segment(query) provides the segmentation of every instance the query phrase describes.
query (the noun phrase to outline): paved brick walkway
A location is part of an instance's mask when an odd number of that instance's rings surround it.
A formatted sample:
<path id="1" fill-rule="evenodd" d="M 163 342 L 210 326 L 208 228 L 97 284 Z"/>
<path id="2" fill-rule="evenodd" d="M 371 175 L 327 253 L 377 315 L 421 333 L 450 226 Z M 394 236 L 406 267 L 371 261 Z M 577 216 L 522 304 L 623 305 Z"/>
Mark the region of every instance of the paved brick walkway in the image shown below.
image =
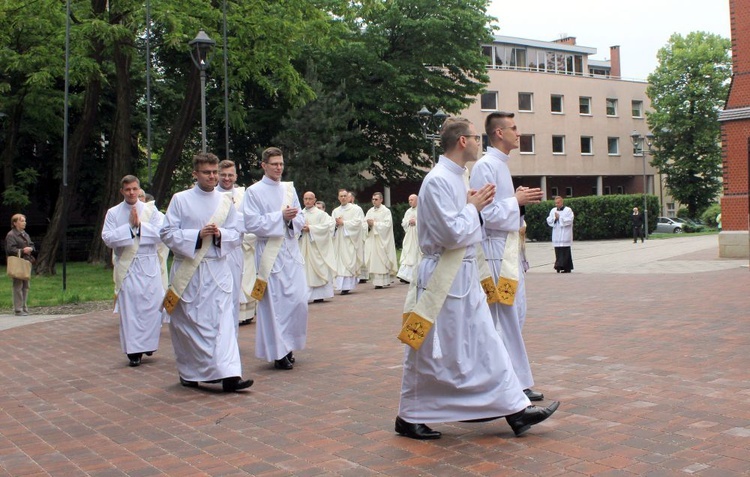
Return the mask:
<path id="1" fill-rule="evenodd" d="M 257 381 L 248 392 L 227 395 L 214 388 L 189 389 L 179 386 L 167 327 L 163 330 L 160 351 L 138 368 L 130 368 L 120 351 L 116 318 L 104 311 L 0 331 L 0 476 L 203 476 L 334 476 L 595 475 L 600 476 L 743 475 L 750 469 L 750 356 L 749 272 L 740 261 L 727 270 L 679 274 L 533 273 L 527 275 L 530 303 L 525 334 L 538 389 L 563 404 L 551 419 L 517 439 L 503 420 L 482 424 L 449 423 L 433 426 L 444 433 L 441 440 L 420 442 L 398 436 L 392 431 L 399 395 L 403 347 L 396 339 L 406 285 L 378 291 L 364 285 L 351 295 L 311 306 L 308 348 L 298 353 L 294 371 L 278 371 L 253 357 L 255 325 L 240 327 L 244 373 Z M 691 252 L 684 260 L 706 258 Z"/>

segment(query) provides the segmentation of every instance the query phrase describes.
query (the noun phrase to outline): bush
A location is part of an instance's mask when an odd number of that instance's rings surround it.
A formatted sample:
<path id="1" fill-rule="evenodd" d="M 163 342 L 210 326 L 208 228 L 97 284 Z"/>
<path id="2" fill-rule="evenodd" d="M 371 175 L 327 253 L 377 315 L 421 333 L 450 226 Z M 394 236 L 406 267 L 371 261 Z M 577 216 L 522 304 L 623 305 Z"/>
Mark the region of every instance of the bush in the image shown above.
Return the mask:
<path id="1" fill-rule="evenodd" d="M 703 213 L 700 218 L 706 225 L 714 228 L 718 226 L 716 219 L 717 215 L 721 213 L 721 207 L 719 203 L 715 203 L 708 207 Z"/>
<path id="2" fill-rule="evenodd" d="M 643 196 L 639 194 L 626 195 L 589 196 L 565 199 L 565 205 L 570 207 L 575 214 L 574 231 L 574 240 L 599 240 L 632 237 L 632 224 L 631 217 L 633 207 L 643 208 Z M 527 237 L 532 240 L 543 241 L 550 241 L 552 228 L 547 224 L 546 219 L 554 205 L 554 201 L 544 201 L 543 203 L 526 206 Z M 659 212 L 658 196 L 647 195 L 649 231 L 654 230 Z"/>

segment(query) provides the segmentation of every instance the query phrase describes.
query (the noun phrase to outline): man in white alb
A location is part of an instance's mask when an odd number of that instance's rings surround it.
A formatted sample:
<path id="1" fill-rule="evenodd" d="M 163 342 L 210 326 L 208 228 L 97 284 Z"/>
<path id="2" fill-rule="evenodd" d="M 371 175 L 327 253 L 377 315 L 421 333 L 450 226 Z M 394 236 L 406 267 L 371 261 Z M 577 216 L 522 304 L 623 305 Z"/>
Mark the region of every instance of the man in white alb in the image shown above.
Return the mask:
<path id="1" fill-rule="evenodd" d="M 401 225 L 405 232 L 400 260 L 400 267 L 397 276 L 403 284 L 412 282 L 412 276 L 415 268 L 421 258 L 421 254 L 419 248 L 417 232 L 417 212 L 418 196 L 415 194 L 411 194 L 408 199 L 410 207 L 405 213 Z"/>
<path id="2" fill-rule="evenodd" d="M 113 250 L 115 293 L 116 298 L 114 312 L 120 314 L 120 341 L 123 352 L 127 354 L 130 367 L 140 366 L 143 353 L 150 357 L 158 348 L 162 321 L 160 308 L 164 294 L 161 270 L 161 263 L 157 253 L 157 248 L 161 243 L 159 233 L 165 216 L 156 209 L 152 202 L 147 204 L 138 200 L 138 194 L 141 190 L 138 178 L 132 175 L 125 175 L 121 181 L 121 193 L 124 199 L 122 203 L 110 208 L 107 212 L 102 232 L 102 238 L 105 244 Z"/>
<path id="3" fill-rule="evenodd" d="M 331 214 L 335 222 L 334 245 L 336 260 L 336 274 L 334 286 L 343 296 L 355 289 L 359 279 L 361 264 L 359 257 L 360 246 L 363 235 L 364 215 L 359 207 L 350 203 L 349 194 L 345 189 L 339 189 L 338 198 L 341 205 L 333 210 Z"/>
<path id="4" fill-rule="evenodd" d="M 501 112 L 492 112 L 485 118 L 485 130 L 491 146 L 471 171 L 470 187 L 476 188 L 488 183 L 497 187 L 494 201 L 482 210 L 485 234 L 482 243 L 484 254 L 494 281 L 498 283 L 502 275 L 506 281 L 514 280 L 517 286 L 513 297 L 490 305 L 496 328 L 504 341 L 520 384 L 531 401 L 543 401 L 543 394 L 532 390 L 534 381 L 522 334 L 526 313 L 525 277 L 522 265 L 520 230 L 523 224 L 526 204 L 539 203 L 544 195 L 541 189 L 522 187 L 514 189 L 512 178 L 508 167 L 509 153 L 519 147 L 520 134 L 515 123 L 513 113 Z"/>
<path id="5" fill-rule="evenodd" d="M 261 166 L 264 172 L 263 178 L 247 189 L 243 206 L 245 229 L 257 236 L 256 253 L 257 278 L 253 293 L 258 301 L 257 311 L 256 356 L 269 362 L 273 361 L 276 369 L 291 370 L 296 360 L 293 351 L 304 349 L 306 342 L 308 311 L 307 299 L 309 293 L 305 277 L 304 260 L 300 252 L 298 240 L 305 222 L 300 210 L 300 204 L 292 182 L 281 182 L 284 167 L 284 159 L 280 148 L 272 147 L 263 151 Z"/>
<path id="6" fill-rule="evenodd" d="M 241 243 L 237 222 L 238 214 L 229 196 L 217 191 L 219 159 L 212 153 L 200 153 L 193 157 L 193 176 L 196 181 L 195 186 L 172 196 L 160 234 L 162 240 L 172 251 L 174 255 L 169 288 L 164 300 L 165 313 L 170 315 L 170 332 L 181 384 L 187 387 L 198 387 L 199 382 L 222 383 L 224 392 L 233 392 L 250 387 L 254 381 L 241 379 L 242 373 L 233 303 L 233 277 L 227 258 Z"/>
<path id="7" fill-rule="evenodd" d="M 467 191 L 464 178 L 467 163 L 476 160 L 481 144 L 481 137 L 471 122 L 463 118 L 449 119 L 444 123 L 441 133 L 441 145 L 445 153 L 425 178 L 419 191 L 420 205 L 419 245 L 424 255 L 415 276 L 417 301 L 403 328 L 408 331 L 412 323 L 419 322 L 421 326 L 413 329 L 411 336 L 420 334 L 427 328 L 421 347 L 406 347 L 399 410 L 395 425 L 396 433 L 415 439 L 437 439 L 442 435 L 425 424 L 455 421 L 483 421 L 505 417 L 515 434 L 520 435 L 555 412 L 560 403 L 554 402 L 547 408 L 532 407 L 516 376 L 504 345 L 494 326 L 484 291 L 480 285 L 475 250 L 482 240 L 481 211 L 494 200 L 495 187 L 487 183 L 477 190 Z"/>
<path id="8" fill-rule="evenodd" d="M 373 207 L 369 209 L 365 217 L 368 229 L 365 245 L 365 265 L 376 289 L 381 289 L 386 286 L 390 286 L 391 278 L 397 273 L 398 268 L 393 228 L 392 212 L 383 204 L 383 195 L 379 192 L 375 192 L 372 197 Z"/>
<path id="9" fill-rule="evenodd" d="M 332 236 L 335 226 L 335 222 L 328 214 L 316 207 L 316 198 L 314 192 L 308 191 L 303 194 L 303 203 L 305 207 L 302 212 L 305 221 L 300 242 L 300 248 L 305 261 L 305 267 L 307 282 L 310 293 L 308 300 L 317 303 L 323 302 L 325 298 L 333 298 L 333 277 L 336 271 L 336 261 L 334 253 Z"/>

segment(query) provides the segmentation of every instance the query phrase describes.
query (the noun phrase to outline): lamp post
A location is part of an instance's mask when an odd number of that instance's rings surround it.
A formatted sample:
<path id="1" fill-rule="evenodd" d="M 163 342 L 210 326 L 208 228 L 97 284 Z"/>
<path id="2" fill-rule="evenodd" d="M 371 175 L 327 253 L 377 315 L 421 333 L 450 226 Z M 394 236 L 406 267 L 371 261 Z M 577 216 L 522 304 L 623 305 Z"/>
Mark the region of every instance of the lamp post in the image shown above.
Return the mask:
<path id="1" fill-rule="evenodd" d="M 647 203 L 647 184 L 646 167 L 647 159 L 646 161 L 647 152 L 644 146 L 648 146 L 648 150 L 651 150 L 653 135 L 647 134 L 645 137 L 635 130 L 631 133 L 630 137 L 634 147 L 634 153 L 636 152 L 639 146 L 643 161 L 643 207 L 645 227 L 644 230 L 644 237 L 648 240 L 649 231 Z"/>
<path id="2" fill-rule="evenodd" d="M 436 160 L 435 154 L 436 156 L 435 142 L 441 138 L 439 133 L 444 123 L 448 116 L 442 109 L 438 109 L 434 114 L 424 106 L 421 110 L 417 112 L 418 119 L 422 132 L 422 134 L 425 139 L 430 141 L 432 150 L 432 164 L 434 167 Z"/>
<path id="3" fill-rule="evenodd" d="M 203 153 L 207 152 L 206 137 L 206 104 L 205 95 L 206 71 L 210 62 L 210 54 L 216 42 L 209 37 L 203 30 L 200 30 L 195 38 L 188 43 L 191 48 L 191 59 L 200 72 L 201 92 L 201 115 L 202 149 Z"/>

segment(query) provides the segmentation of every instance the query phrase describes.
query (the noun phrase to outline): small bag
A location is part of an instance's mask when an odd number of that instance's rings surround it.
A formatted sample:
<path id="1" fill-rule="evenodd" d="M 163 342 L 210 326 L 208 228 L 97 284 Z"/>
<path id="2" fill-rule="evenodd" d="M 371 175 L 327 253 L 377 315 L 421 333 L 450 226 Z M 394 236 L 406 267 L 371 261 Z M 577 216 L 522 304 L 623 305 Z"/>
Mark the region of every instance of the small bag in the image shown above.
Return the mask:
<path id="1" fill-rule="evenodd" d="M 19 249 L 18 256 L 7 256 L 7 275 L 12 278 L 23 280 L 30 280 L 31 272 L 31 262 L 20 257 L 21 252 Z"/>

